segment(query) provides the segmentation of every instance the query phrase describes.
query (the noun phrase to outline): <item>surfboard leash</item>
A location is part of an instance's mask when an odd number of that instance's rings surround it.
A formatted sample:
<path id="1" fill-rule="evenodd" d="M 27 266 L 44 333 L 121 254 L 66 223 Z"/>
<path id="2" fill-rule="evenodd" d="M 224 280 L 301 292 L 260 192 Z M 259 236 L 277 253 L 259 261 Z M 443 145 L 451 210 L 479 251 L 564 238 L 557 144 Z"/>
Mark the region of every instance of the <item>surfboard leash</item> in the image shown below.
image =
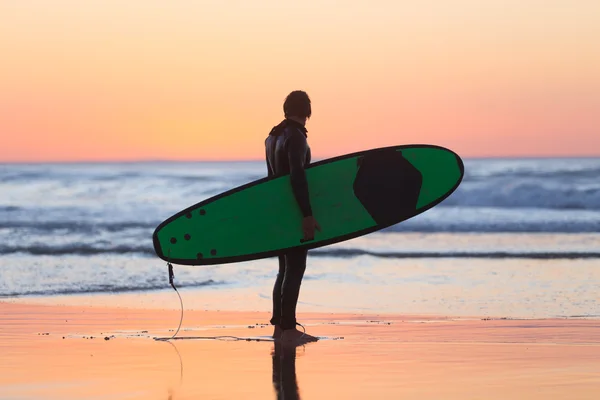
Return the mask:
<path id="1" fill-rule="evenodd" d="M 158 341 L 166 341 L 184 339 L 199 339 L 228 340 L 261 341 L 273 341 L 268 339 L 252 338 L 244 338 L 233 336 L 225 335 L 221 336 L 207 337 L 193 337 L 175 338 L 181 328 L 183 319 L 184 309 L 182 298 L 179 292 L 174 283 L 174 273 L 173 266 L 170 261 L 170 249 L 169 253 L 167 265 L 168 271 L 169 283 L 174 290 L 177 294 L 180 301 L 181 311 L 179 324 L 177 329 L 175 333 L 169 338 L 165 337 L 155 337 L 154 339 Z M 296 321 L 296 325 L 301 326 L 303 330 L 302 339 L 306 334 L 306 330 L 304 326 Z"/>
<path id="2" fill-rule="evenodd" d="M 183 318 L 184 310 L 184 308 L 182 298 L 176 287 L 174 283 L 174 276 L 173 267 L 172 265 L 169 261 L 167 264 L 169 276 L 169 282 L 177 294 L 179 298 L 180 301 L 181 311 L 180 319 L 178 327 L 175 333 L 171 338 L 171 339 L 175 338 L 181 327 Z"/>
<path id="3" fill-rule="evenodd" d="M 170 262 L 170 249 L 169 253 L 167 265 L 168 269 L 169 283 L 173 289 L 174 289 L 178 296 L 180 301 L 181 311 L 179 324 L 177 329 L 173 336 L 169 338 L 155 338 L 155 340 L 168 341 L 174 339 L 178 333 L 181 327 L 183 319 L 184 309 L 182 298 L 176 287 L 174 283 L 174 273 L 172 264 Z"/>
<path id="4" fill-rule="evenodd" d="M 181 307 L 181 315 L 179 325 L 175 334 L 168 338 L 166 337 L 155 337 L 154 339 L 158 341 L 164 341 L 192 339 L 211 339 L 215 340 L 254 341 L 272 341 L 272 340 L 257 338 L 244 338 L 233 336 L 224 335 L 222 336 L 214 336 L 192 337 L 181 337 L 175 338 L 180 329 L 182 324 L 183 316 L 183 310 L 184 310 L 182 298 L 175 285 L 174 284 L 174 276 L 173 267 L 169 260 L 167 264 L 168 269 L 169 283 L 173 288 L 176 292 L 179 298 Z"/>

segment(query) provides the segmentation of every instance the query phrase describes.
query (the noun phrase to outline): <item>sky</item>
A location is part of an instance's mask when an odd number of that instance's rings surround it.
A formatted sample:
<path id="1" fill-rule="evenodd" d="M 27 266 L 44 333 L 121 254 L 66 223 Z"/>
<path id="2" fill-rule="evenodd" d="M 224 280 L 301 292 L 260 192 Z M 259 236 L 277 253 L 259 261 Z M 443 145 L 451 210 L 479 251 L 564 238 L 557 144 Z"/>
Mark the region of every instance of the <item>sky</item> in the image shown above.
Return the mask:
<path id="1" fill-rule="evenodd" d="M 473 0 L 367 1 L 201 0 L 101 0 L 6 1 L 0 3 L 0 162 L 263 159 L 265 135 L 283 118 L 282 103 L 290 90 L 306 90 L 312 100 L 313 116 L 307 123 L 309 144 L 316 159 L 382 146 L 423 143 L 445 146 L 465 157 L 600 156 L 600 0 Z"/>

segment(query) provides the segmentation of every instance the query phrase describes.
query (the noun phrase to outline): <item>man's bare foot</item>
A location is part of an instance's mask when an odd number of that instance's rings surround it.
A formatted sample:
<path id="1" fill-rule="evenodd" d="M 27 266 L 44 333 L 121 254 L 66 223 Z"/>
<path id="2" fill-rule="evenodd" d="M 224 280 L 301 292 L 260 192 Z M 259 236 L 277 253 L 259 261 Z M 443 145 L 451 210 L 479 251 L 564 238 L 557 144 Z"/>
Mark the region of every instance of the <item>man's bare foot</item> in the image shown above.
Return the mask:
<path id="1" fill-rule="evenodd" d="M 280 326 L 279 325 L 275 325 L 274 331 L 272 337 L 275 339 L 280 339 L 281 337 L 282 332 L 283 332 Z"/>
<path id="2" fill-rule="evenodd" d="M 287 345 L 301 345 L 309 342 L 313 342 L 318 341 L 318 338 L 304 333 L 295 329 L 290 329 L 288 330 L 284 330 L 281 336 L 281 340 L 282 344 Z"/>

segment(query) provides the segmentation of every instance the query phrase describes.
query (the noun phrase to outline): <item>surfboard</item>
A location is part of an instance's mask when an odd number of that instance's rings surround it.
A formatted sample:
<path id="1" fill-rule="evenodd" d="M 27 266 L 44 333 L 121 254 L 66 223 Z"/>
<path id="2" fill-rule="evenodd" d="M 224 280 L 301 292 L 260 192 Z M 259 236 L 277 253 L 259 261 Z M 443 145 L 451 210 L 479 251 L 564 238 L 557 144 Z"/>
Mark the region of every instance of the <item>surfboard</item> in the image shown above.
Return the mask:
<path id="1" fill-rule="evenodd" d="M 314 240 L 304 241 L 301 224 L 302 215 L 293 194 L 289 175 L 262 178 L 204 200 L 177 213 L 158 225 L 153 234 L 153 246 L 158 257 L 173 264 L 188 265 L 209 265 L 248 261 L 276 256 L 294 248 L 313 249 L 365 235 L 399 223 L 422 213 L 443 201 L 458 187 L 464 176 L 464 164 L 456 153 L 443 147 L 423 144 L 384 147 L 357 152 L 315 162 L 305 168 L 313 214 L 321 226 L 321 232 L 316 230 Z"/>

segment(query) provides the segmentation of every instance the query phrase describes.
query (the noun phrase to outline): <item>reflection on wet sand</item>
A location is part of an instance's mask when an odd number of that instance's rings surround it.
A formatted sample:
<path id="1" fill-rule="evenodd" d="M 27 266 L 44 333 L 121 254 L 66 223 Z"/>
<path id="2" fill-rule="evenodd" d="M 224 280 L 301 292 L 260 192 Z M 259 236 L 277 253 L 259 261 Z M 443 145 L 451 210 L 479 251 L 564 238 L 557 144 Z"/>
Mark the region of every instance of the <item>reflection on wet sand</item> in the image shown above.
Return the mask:
<path id="1" fill-rule="evenodd" d="M 433 317 L 398 315 L 369 315 L 315 314 L 305 318 L 324 339 L 310 348 L 310 354 L 304 356 L 302 348 L 283 348 L 262 336 L 247 336 L 261 330 L 255 322 L 266 318 L 269 314 L 190 311 L 182 338 L 165 344 L 151 339 L 154 335 L 169 336 L 167 324 L 179 314 L 171 311 L 54 307 L 0 303 L 0 398 L 66 400 L 87 398 L 170 399 L 300 399 L 357 399 L 399 398 L 463 400 L 468 398 L 491 399 L 525 398 L 529 400 L 575 399 L 596 400 L 600 389 L 600 322 L 595 319 L 573 319 L 520 320 L 504 318 L 482 318 L 454 319 L 442 316 Z"/>
<path id="2" fill-rule="evenodd" d="M 275 342 L 273 350 L 271 353 L 272 357 L 272 380 L 276 395 L 278 400 L 291 400 L 300 399 L 296 373 L 296 346 L 285 346 L 280 343 Z"/>
<path id="3" fill-rule="evenodd" d="M 181 355 L 181 354 L 173 342 L 165 341 L 165 343 L 168 343 L 175 351 L 178 357 L 179 361 L 180 379 L 179 377 L 178 389 L 182 386 L 183 380 L 183 361 Z M 171 386 L 168 391 L 168 400 L 174 400 L 174 393 L 175 389 Z"/>
<path id="4" fill-rule="evenodd" d="M 271 351 L 272 363 L 272 383 L 275 390 L 277 400 L 299 400 L 300 398 L 296 374 L 296 352 L 298 346 L 288 345 L 283 345 L 279 342 L 275 342 Z M 183 363 L 179 352 L 173 343 L 167 342 L 174 348 L 179 358 L 180 364 L 180 374 L 179 387 L 181 387 L 183 380 Z M 178 388 L 170 387 L 168 391 L 168 400 L 175 400 L 175 393 Z"/>

